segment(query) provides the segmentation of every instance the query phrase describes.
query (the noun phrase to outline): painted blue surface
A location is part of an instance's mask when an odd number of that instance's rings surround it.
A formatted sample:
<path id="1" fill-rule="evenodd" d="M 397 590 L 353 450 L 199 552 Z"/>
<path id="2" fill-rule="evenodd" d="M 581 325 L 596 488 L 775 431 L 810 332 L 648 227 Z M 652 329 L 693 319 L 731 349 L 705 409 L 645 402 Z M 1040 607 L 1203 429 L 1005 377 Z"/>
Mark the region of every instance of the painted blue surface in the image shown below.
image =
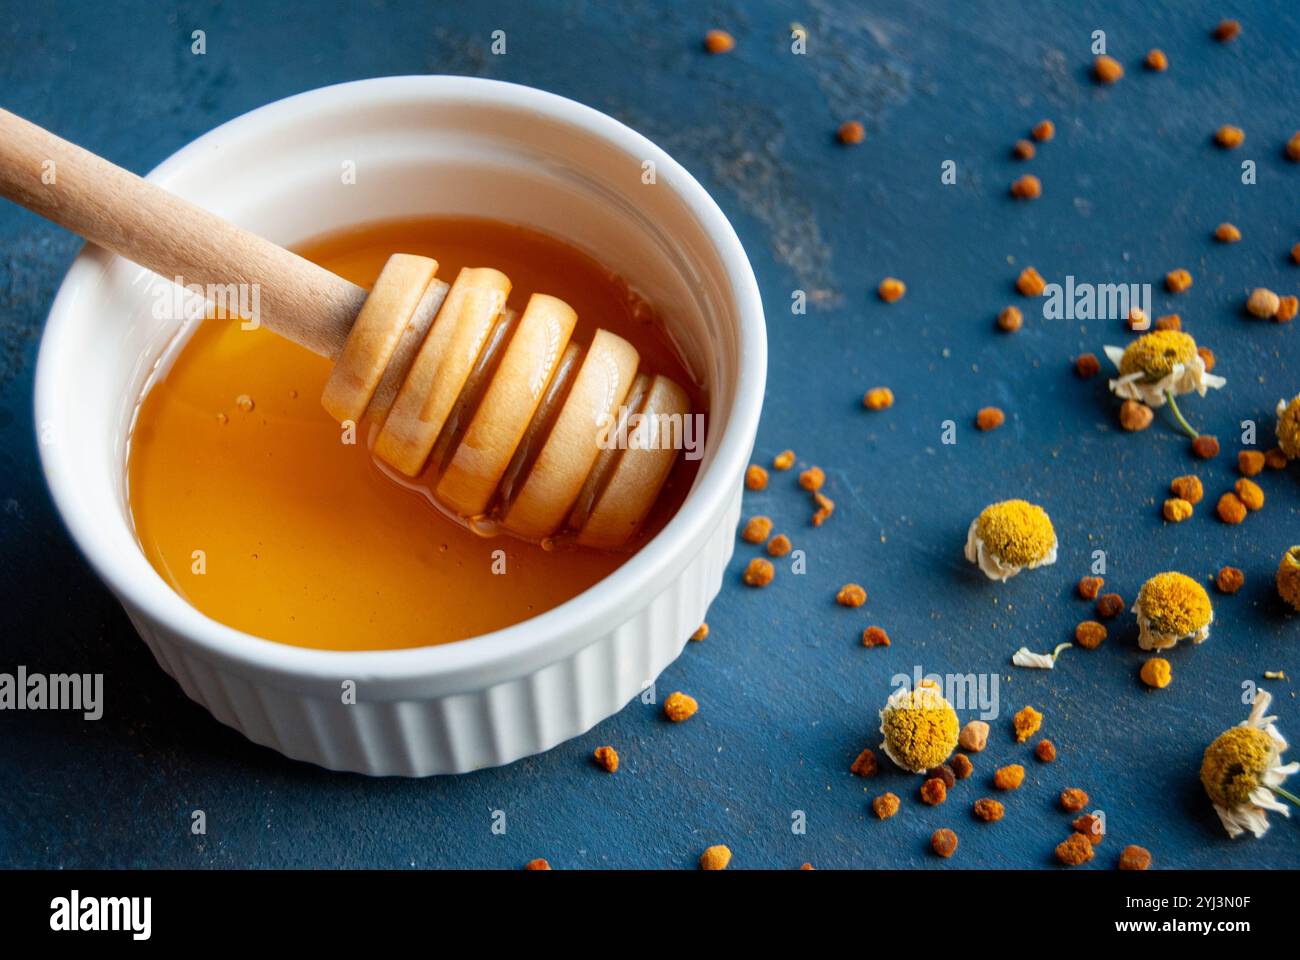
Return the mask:
<path id="1" fill-rule="evenodd" d="M 514 866 L 543 855 L 557 867 L 690 867 L 703 846 L 729 843 L 738 867 L 1047 867 L 1069 824 L 1054 799 L 1063 786 L 1083 786 L 1107 815 L 1110 834 L 1093 868 L 1109 867 L 1125 842 L 1148 845 L 1160 867 L 1300 866 L 1300 824 L 1278 820 L 1265 840 L 1227 840 L 1196 780 L 1204 744 L 1245 715 L 1240 686 L 1272 668 L 1299 674 L 1300 618 L 1279 603 L 1270 584 L 1278 556 L 1300 537 L 1299 468 L 1263 476 L 1266 510 L 1234 528 L 1213 519 L 1213 500 L 1233 483 L 1239 421 L 1255 418 L 1270 445 L 1273 403 L 1300 390 L 1300 328 L 1244 319 L 1239 306 L 1251 286 L 1296 294 L 1300 273 L 1286 253 L 1300 238 L 1300 171 L 1280 151 L 1299 124 L 1300 9 L 1286 2 L 810 3 L 90 4 L 4 0 L 0 4 L 0 103 L 134 170 L 145 171 L 201 132 L 265 102 L 328 83 L 389 73 L 456 72 L 532 84 L 608 111 L 662 144 L 703 181 L 735 223 L 761 282 L 771 337 L 769 386 L 756 459 L 789 447 L 826 470 L 837 513 L 817 531 L 792 473 L 747 498 L 746 513 L 769 513 L 807 554 L 808 572 L 752 592 L 738 578 L 754 548 L 740 543 L 703 644 L 691 644 L 658 684 L 699 698 L 699 716 L 676 727 L 638 701 L 578 740 L 501 770 L 415 782 L 330 774 L 251 745 L 195 707 L 155 665 L 118 607 L 81 562 L 54 515 L 37 468 L 29 405 L 37 334 L 77 240 L 16 207 L 0 203 L 0 670 L 104 672 L 106 716 L 93 724 L 64 714 L 0 712 L 0 864 L 32 866 Z M 1103 378 L 1076 380 L 1071 358 L 1127 339 L 1118 321 L 1045 321 L 1012 287 L 1028 262 L 1051 279 L 1155 283 L 1155 313 L 1180 312 L 1188 329 L 1215 351 L 1228 388 L 1184 408 L 1226 451 L 1202 465 L 1163 418 L 1140 436 L 1119 432 Z M 975 774 L 936 809 L 915 801 L 916 780 L 890 770 L 867 782 L 847 773 L 860 748 L 878 743 L 876 714 L 895 674 L 925 671 L 999 674 L 1002 712 Z M 1171 567 L 1203 580 L 1226 562 L 1246 571 L 1245 590 L 1216 600 L 1214 635 L 1203 647 L 1172 651 L 1173 686 L 1145 691 L 1131 615 L 1098 651 L 1068 650 L 1053 673 L 1012 669 L 1015 648 L 1051 649 L 1090 611 L 1072 592 L 1094 548 L 1108 552 L 1108 583 L 1131 601 L 1146 576 Z M 1024 495 L 1049 509 L 1062 543 L 1058 565 L 995 586 L 961 559 L 967 524 L 988 501 Z M 996 765 L 1024 761 L 1030 776 L 999 825 L 980 826 L 968 812 Z M 1043 767 L 1010 741 L 1010 714 L 1028 702 L 1042 710 L 1061 759 Z M 1158 513 L 1169 478 L 1195 469 L 1208 497 L 1188 524 L 1167 527 Z M 1089 34 L 1101 28 L 1128 75 L 1112 89 L 1088 81 Z M 1010 159 L 1009 146 L 1040 117 L 1054 118 L 1059 133 L 1028 166 Z M 1300 714 L 1290 681 L 1274 684 L 1282 731 L 1300 738 Z M 932 829 L 957 829 L 959 856 L 942 864 L 926 851 Z M 734 54 L 708 58 L 698 41 L 715 24 L 737 35 Z M 1020 205 L 1005 190 L 1025 170 L 1043 178 L 1043 199 Z M 994 331 L 993 316 L 1011 301 L 1026 308 L 1025 328 L 1010 338 Z M 867 802 L 886 788 L 905 797 L 899 817 L 877 823 Z M 1002 430 L 982 436 L 970 425 L 977 409 L 993 403 L 1009 414 Z M 1243 126 L 1247 144 L 1231 154 L 1209 143 L 1219 123 Z M 863 119 L 867 143 L 847 150 L 832 139 L 840 120 Z M 864 389 L 891 385 L 897 406 L 873 415 L 859 405 Z M 593 747 L 616 744 L 624 766 L 611 778 L 589 763 Z M 832 596 L 849 579 L 869 590 L 865 609 L 839 609 Z M 1208 38 L 1220 16 L 1239 15 L 1246 32 L 1231 46 Z M 885 274 L 908 281 L 907 298 L 887 307 L 873 293 Z M 1196 286 L 1172 298 L 1158 284 L 1177 265 L 1191 269 Z M 857 638 L 869 622 L 886 626 L 894 646 L 866 651 Z M 1170 72 L 1153 76 L 1139 63 L 1154 44 L 1169 52 Z M 1209 233 L 1223 219 L 1243 229 L 1241 244 L 1216 246 Z M 789 53 L 789 25 L 799 20 L 811 33 L 806 57 Z M 806 316 L 790 315 L 792 290 L 820 291 Z M 207 811 L 208 836 L 189 834 L 189 811 Z M 489 54 L 491 30 L 507 30 L 508 55 Z M 189 53 L 191 30 L 207 31 L 207 55 Z M 1241 160 L 1257 161 L 1258 184 L 1240 184 Z M 958 444 L 940 445 L 940 423 L 958 423 Z M 940 185 L 940 164 L 957 161 L 957 185 Z M 494 809 L 507 811 L 506 835 L 489 831 Z M 807 813 L 807 833 L 791 832 L 795 810 Z"/>

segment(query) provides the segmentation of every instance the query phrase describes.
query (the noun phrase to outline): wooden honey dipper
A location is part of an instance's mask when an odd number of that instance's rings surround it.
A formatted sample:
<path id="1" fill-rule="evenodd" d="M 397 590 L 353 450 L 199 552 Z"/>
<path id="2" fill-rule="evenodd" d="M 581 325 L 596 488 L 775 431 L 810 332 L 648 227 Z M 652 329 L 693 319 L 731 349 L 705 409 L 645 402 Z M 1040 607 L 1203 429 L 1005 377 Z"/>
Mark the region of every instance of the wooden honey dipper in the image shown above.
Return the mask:
<path id="1" fill-rule="evenodd" d="M 373 454 L 392 468 L 413 478 L 433 462 L 433 494 L 442 506 L 482 529 L 484 518 L 518 536 L 538 542 L 567 531 L 582 545 L 611 549 L 624 545 L 645 520 L 670 472 L 678 453 L 653 426 L 691 415 L 689 396 L 670 378 L 639 372 L 639 354 L 629 341 L 600 329 L 585 351 L 571 340 L 577 316 L 568 303 L 534 292 L 521 315 L 506 307 L 511 281 L 494 268 L 463 268 L 450 285 L 435 276 L 438 265 L 432 258 L 398 253 L 389 258 L 370 292 L 7 111 L 0 110 L 0 195 L 155 273 L 204 286 L 250 285 L 259 291 L 260 322 L 272 331 L 334 362 L 321 402 L 337 421 L 377 425 Z M 625 450 L 616 444 L 633 413 L 642 415 Z"/>

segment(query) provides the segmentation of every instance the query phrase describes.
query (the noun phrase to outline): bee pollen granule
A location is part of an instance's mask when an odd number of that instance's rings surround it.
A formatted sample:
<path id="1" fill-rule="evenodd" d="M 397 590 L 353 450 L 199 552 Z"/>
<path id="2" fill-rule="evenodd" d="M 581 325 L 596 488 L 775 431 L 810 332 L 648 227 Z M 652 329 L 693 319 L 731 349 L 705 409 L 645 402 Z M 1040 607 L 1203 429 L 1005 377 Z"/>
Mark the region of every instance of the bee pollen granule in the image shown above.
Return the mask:
<path id="1" fill-rule="evenodd" d="M 760 491 L 766 488 L 768 480 L 768 475 L 766 470 L 758 465 L 751 465 L 746 469 L 745 480 L 745 485 L 747 489 L 754 491 Z"/>
<path id="2" fill-rule="evenodd" d="M 1263 319 L 1272 318 L 1277 312 L 1280 305 L 1280 299 L 1277 294 L 1266 288 L 1254 288 L 1246 300 L 1246 309 L 1252 316 Z"/>
<path id="3" fill-rule="evenodd" d="M 1151 866 L 1152 856 L 1146 848 L 1136 845 L 1129 845 L 1121 852 L 1118 863 L 1118 870 L 1146 870 Z"/>
<path id="4" fill-rule="evenodd" d="M 1262 472 L 1265 467 L 1266 459 L 1263 452 L 1251 450 L 1241 450 L 1238 455 L 1238 470 L 1243 476 L 1252 477 Z"/>
<path id="5" fill-rule="evenodd" d="M 866 591 L 859 585 L 852 582 L 841 587 L 836 596 L 837 603 L 843 606 L 854 608 L 862 606 L 867 600 Z"/>
<path id="6" fill-rule="evenodd" d="M 1207 434 L 1201 434 L 1194 439 L 1191 445 L 1193 455 L 1200 459 L 1206 460 L 1214 458 L 1220 451 L 1220 446 L 1217 438 Z"/>
<path id="7" fill-rule="evenodd" d="M 714 845 L 705 849 L 699 859 L 700 870 L 723 870 L 727 868 L 732 858 L 732 853 L 726 845 Z"/>
<path id="8" fill-rule="evenodd" d="M 1104 578 L 1100 577 L 1089 576 L 1081 578 L 1078 583 L 1077 589 L 1081 598 L 1088 600 L 1094 600 L 1097 596 L 1104 583 Z"/>
<path id="9" fill-rule="evenodd" d="M 1157 48 L 1153 48 L 1147 54 L 1145 58 L 1145 64 L 1148 69 L 1157 72 L 1165 72 L 1168 68 L 1168 59 L 1166 54 L 1161 50 Z"/>
<path id="10" fill-rule="evenodd" d="M 1184 500 L 1193 505 L 1199 503 L 1203 497 L 1203 486 L 1199 478 L 1194 475 L 1185 475 L 1174 478 L 1170 485 L 1171 492 L 1176 497 Z"/>
<path id="11" fill-rule="evenodd" d="M 973 772 L 973 764 L 969 758 L 963 753 L 957 753 L 952 758 L 949 763 L 955 779 L 967 779 Z"/>
<path id="12" fill-rule="evenodd" d="M 768 543 L 766 547 L 767 553 L 771 556 L 778 557 L 782 557 L 790 553 L 792 546 L 791 542 L 785 534 L 776 534 Z"/>
<path id="13" fill-rule="evenodd" d="M 1045 142 L 1052 140 L 1055 134 L 1055 128 L 1054 123 L 1050 120 L 1045 119 L 1038 122 L 1032 129 L 1031 134 L 1036 141 Z"/>
<path id="14" fill-rule="evenodd" d="M 863 404 L 868 410 L 878 411 L 892 406 L 894 402 L 894 396 L 891 389 L 887 387 L 876 387 L 868 390 L 864 396 Z"/>
<path id="15" fill-rule="evenodd" d="M 690 637 L 691 641 L 700 642 L 706 639 L 709 634 L 709 627 L 707 623 L 703 623 Z"/>
<path id="16" fill-rule="evenodd" d="M 959 736 L 959 745 L 964 749 L 974 753 L 982 752 L 985 748 L 989 732 L 989 724 L 984 721 L 974 720 L 968 722 L 961 730 Z"/>
<path id="17" fill-rule="evenodd" d="M 663 707 L 664 712 L 668 719 L 675 723 L 684 721 L 695 715 L 698 710 L 698 704 L 695 698 L 678 691 L 672 693 L 665 699 Z"/>
<path id="18" fill-rule="evenodd" d="M 1079 623 L 1075 630 L 1075 640 L 1078 644 L 1086 649 L 1095 649 L 1103 643 L 1107 636 L 1107 630 L 1105 626 L 1097 621 L 1087 620 Z"/>
<path id="19" fill-rule="evenodd" d="M 902 298 L 907 290 L 904 282 L 894 277 L 886 277 L 880 282 L 877 292 L 881 300 L 888 303 L 892 303 Z"/>
<path id="20" fill-rule="evenodd" d="M 1189 271 L 1183 268 L 1178 268 L 1167 273 L 1165 279 L 1166 288 L 1173 293 L 1179 293 L 1184 291 L 1191 287 L 1193 283 L 1193 278 Z"/>
<path id="21" fill-rule="evenodd" d="M 544 858 L 535 858 L 524 865 L 523 869 L 527 871 L 548 871 L 552 869 L 548 861 Z"/>
<path id="22" fill-rule="evenodd" d="M 795 461 L 795 455 L 793 451 L 787 449 L 778 454 L 774 457 L 772 465 L 775 470 L 784 471 L 790 469 L 793 465 Z"/>
<path id="23" fill-rule="evenodd" d="M 1150 687 L 1157 689 L 1162 689 L 1171 683 L 1171 666 L 1168 660 L 1161 658 L 1151 658 L 1142 665 L 1140 672 L 1141 680 Z"/>
<path id="24" fill-rule="evenodd" d="M 1232 525 L 1240 524 L 1244 520 L 1248 509 L 1235 493 L 1229 492 L 1222 495 L 1217 504 L 1216 511 L 1220 519 L 1225 523 Z"/>
<path id="25" fill-rule="evenodd" d="M 1095 58 L 1093 66 L 1095 79 L 1102 84 L 1113 84 L 1123 77 L 1124 73 L 1123 66 L 1114 58 L 1108 55 L 1100 55 Z"/>
<path id="26" fill-rule="evenodd" d="M 1035 750 L 1035 754 L 1038 760 L 1044 763 L 1051 763 L 1056 759 L 1057 753 L 1054 745 L 1050 740 L 1044 739 L 1037 744 Z"/>
<path id="27" fill-rule="evenodd" d="M 741 535 L 742 539 L 750 543 L 756 544 L 765 542 L 770 535 L 773 524 L 770 518 L 760 515 L 750 518 L 743 529 Z"/>
<path id="28" fill-rule="evenodd" d="M 979 410 L 976 419 L 976 426 L 982 431 L 991 431 L 1001 426 L 1005 421 L 1005 415 L 1003 411 L 996 407 L 987 407 Z"/>
<path id="29" fill-rule="evenodd" d="M 1153 411 L 1145 404 L 1131 398 L 1125 400 L 1121 405 L 1119 413 L 1119 420 L 1122 428 L 1129 432 L 1136 432 L 1144 430 L 1150 426 L 1154 417 Z"/>
<path id="30" fill-rule="evenodd" d="M 824 485 L 825 479 L 824 471 L 820 467 L 812 466 L 800 474 L 798 480 L 800 486 L 811 492 L 816 492 Z"/>
<path id="31" fill-rule="evenodd" d="M 942 828 L 932 833 L 931 844 L 932 848 L 937 855 L 946 858 L 950 858 L 958 847 L 958 838 L 953 830 L 946 828 Z"/>
<path id="32" fill-rule="evenodd" d="M 1234 485 L 1234 491 L 1246 508 L 1252 512 L 1261 509 L 1265 500 L 1263 491 L 1254 481 L 1244 478 L 1239 478 Z"/>
<path id="33" fill-rule="evenodd" d="M 1023 766 L 1015 763 L 998 769 L 994 772 L 993 784 L 996 789 L 1003 790 L 1014 790 L 1020 787 L 1024 779 L 1025 772 Z"/>
<path id="34" fill-rule="evenodd" d="M 1083 379 L 1091 378 L 1100 372 L 1101 368 L 1100 362 L 1096 355 L 1092 353 L 1085 353 L 1076 358 L 1074 366 L 1076 375 Z"/>
<path id="35" fill-rule="evenodd" d="M 1080 788 L 1066 788 L 1060 795 L 1060 804 L 1063 809 L 1069 812 L 1078 812 L 1088 805 L 1089 795 Z"/>
<path id="36" fill-rule="evenodd" d="M 619 757 L 617 751 L 611 746 L 601 746 L 596 749 L 593 754 L 595 762 L 608 773 L 613 773 L 617 772 L 619 765 Z"/>
<path id="37" fill-rule="evenodd" d="M 872 804 L 873 811 L 880 820 L 885 820 L 895 815 L 899 810 L 901 801 L 898 796 L 890 791 L 873 799 Z"/>
<path id="38" fill-rule="evenodd" d="M 943 780 L 936 777 L 925 780 L 920 789 L 920 798 L 926 805 L 939 805 L 946 801 L 947 789 Z"/>
<path id="39" fill-rule="evenodd" d="M 1039 730 L 1041 726 L 1043 715 L 1032 707 L 1028 705 L 1016 713 L 1013 719 L 1013 732 L 1017 743 L 1022 743 Z"/>
<path id="40" fill-rule="evenodd" d="M 756 557 L 750 560 L 742 576 L 743 582 L 747 585 L 753 587 L 764 587 L 771 583 L 774 577 L 775 569 L 771 562 L 761 557 Z"/>
<path id="41" fill-rule="evenodd" d="M 1003 818 L 1005 811 L 1004 804 L 992 798 L 981 798 L 974 803 L 973 810 L 976 817 L 986 822 L 996 822 Z"/>
<path id="42" fill-rule="evenodd" d="M 842 144 L 849 145 L 861 144 L 865 139 L 865 129 L 862 123 L 858 121 L 846 121 L 838 128 L 837 137 Z"/>
<path id="43" fill-rule="evenodd" d="M 850 772 L 856 776 L 865 777 L 872 777 L 878 772 L 879 766 L 878 760 L 873 750 L 865 747 L 854 761 L 850 768 Z"/>
<path id="44" fill-rule="evenodd" d="M 1042 190 L 1040 178 L 1030 174 L 1025 174 L 1013 181 L 1010 187 L 1010 194 L 1017 199 L 1036 199 L 1041 196 Z"/>
<path id="45" fill-rule="evenodd" d="M 1227 149 L 1234 149 L 1238 147 L 1244 142 L 1245 136 L 1244 132 L 1240 127 L 1224 124 L 1217 129 L 1214 136 L 1215 142 L 1221 147 Z"/>
<path id="46" fill-rule="evenodd" d="M 1096 613 L 1103 619 L 1110 619 L 1120 614 L 1124 608 L 1124 601 L 1118 593 L 1106 593 L 1099 598 L 1096 607 Z"/>
<path id="47" fill-rule="evenodd" d="M 1067 810 L 1071 813 L 1077 813 L 1088 805 L 1088 793 L 1076 787 L 1066 787 L 1061 793 L 1061 809 Z"/>
<path id="48" fill-rule="evenodd" d="M 1028 297 L 1040 296 L 1044 292 L 1046 284 L 1043 278 L 1034 267 L 1030 266 L 1024 269 L 1017 278 L 1016 285 L 1021 294 Z"/>
<path id="49" fill-rule="evenodd" d="M 727 53 L 734 49 L 735 45 L 734 37 L 726 31 L 719 29 L 711 29 L 705 34 L 704 44 L 707 51 L 712 54 L 720 54 Z"/>
<path id="50" fill-rule="evenodd" d="M 1215 580 L 1217 589 L 1221 592 L 1227 594 L 1234 594 L 1239 591 L 1244 584 L 1244 572 L 1238 568 L 1225 566 L 1218 571 Z"/>
<path id="51" fill-rule="evenodd" d="M 869 626 L 863 630 L 862 639 L 862 645 L 866 647 L 889 647 L 891 644 L 890 638 L 884 629 L 878 626 Z"/>
<path id="52" fill-rule="evenodd" d="M 1179 498 L 1169 498 L 1164 501 L 1162 510 L 1165 520 L 1172 523 L 1180 523 L 1193 516 L 1193 505 L 1185 499 Z"/>
<path id="53" fill-rule="evenodd" d="M 1217 24 L 1213 32 L 1214 38 L 1220 42 L 1228 42 L 1236 38 L 1241 32 L 1241 25 L 1239 21 L 1232 19 L 1224 19 Z"/>
<path id="54" fill-rule="evenodd" d="M 1233 243 L 1241 240 L 1241 232 L 1236 226 L 1227 222 L 1219 224 L 1216 228 L 1214 234 L 1216 240 L 1223 243 Z"/>

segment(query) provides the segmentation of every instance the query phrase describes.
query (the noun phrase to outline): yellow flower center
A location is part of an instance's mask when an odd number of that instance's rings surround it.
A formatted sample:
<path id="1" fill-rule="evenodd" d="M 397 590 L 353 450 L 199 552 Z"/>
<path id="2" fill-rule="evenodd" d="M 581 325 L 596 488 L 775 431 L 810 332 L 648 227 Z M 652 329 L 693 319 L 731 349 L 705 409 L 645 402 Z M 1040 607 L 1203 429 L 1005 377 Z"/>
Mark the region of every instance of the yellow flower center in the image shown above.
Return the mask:
<path id="1" fill-rule="evenodd" d="M 1207 794 L 1214 803 L 1225 808 L 1237 808 L 1250 803 L 1250 794 L 1262 784 L 1262 779 L 1274 757 L 1276 746 L 1266 732 L 1255 727 L 1237 726 L 1223 733 L 1205 750 L 1200 775 L 1201 781 Z"/>
<path id="2" fill-rule="evenodd" d="M 987 506 L 978 517 L 976 531 L 979 538 L 991 553 L 1005 563 L 1023 567 L 1044 560 L 1056 545 L 1056 538 L 1050 518 L 1042 508 L 1023 500 L 1009 500 Z"/>
<path id="3" fill-rule="evenodd" d="M 1296 395 L 1289 403 L 1279 418 L 1276 430 L 1280 446 L 1288 458 L 1293 459 L 1300 458 L 1300 395 Z"/>
<path id="4" fill-rule="evenodd" d="M 1283 556 L 1276 573 L 1276 584 L 1279 595 L 1296 609 L 1300 611 L 1300 546 L 1292 546 Z"/>
<path id="5" fill-rule="evenodd" d="M 1166 571 L 1151 578 L 1140 588 L 1139 601 L 1142 613 L 1156 631 L 1178 637 L 1188 636 L 1209 625 L 1212 614 L 1212 606 L 1207 592 L 1197 581 L 1180 573 Z"/>
<path id="6" fill-rule="evenodd" d="M 892 755 L 912 770 L 927 769 L 940 765 L 951 755 L 957 743 L 959 731 L 958 719 L 953 708 L 937 691 L 930 689 L 913 690 L 901 703 L 886 708 L 882 723 L 883 732 Z"/>
<path id="7" fill-rule="evenodd" d="M 1194 339 L 1184 332 L 1172 330 L 1161 330 L 1149 333 L 1132 342 L 1125 351 L 1120 361 L 1120 374 L 1125 375 L 1141 372 L 1144 380 L 1157 381 L 1170 374 L 1176 364 L 1188 365 L 1197 355 L 1197 347 Z"/>

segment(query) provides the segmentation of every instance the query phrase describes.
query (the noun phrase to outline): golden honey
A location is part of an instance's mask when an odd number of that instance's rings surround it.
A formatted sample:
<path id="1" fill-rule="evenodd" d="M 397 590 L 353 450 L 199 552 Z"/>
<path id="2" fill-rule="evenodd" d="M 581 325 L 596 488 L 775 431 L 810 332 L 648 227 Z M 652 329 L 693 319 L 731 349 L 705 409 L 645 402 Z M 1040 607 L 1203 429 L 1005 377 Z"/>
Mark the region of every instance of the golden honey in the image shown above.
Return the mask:
<path id="1" fill-rule="evenodd" d="M 402 648 L 454 642 L 521 622 L 569 600 L 612 572 L 672 516 L 692 484 L 698 462 L 680 456 L 649 518 L 627 551 L 612 553 L 559 544 L 544 547 L 508 536 L 484 537 L 437 509 L 426 494 L 432 476 L 405 487 L 387 476 L 366 448 L 367 424 L 361 424 L 352 443 L 319 403 L 330 362 L 262 329 L 245 330 L 235 321 L 204 320 L 143 399 L 129 444 L 127 488 L 137 536 L 154 569 L 187 601 L 211 618 L 252 634 L 288 644 L 338 650 Z M 440 278 L 452 278 L 461 267 L 489 265 L 505 272 L 514 283 L 509 305 L 520 311 L 533 291 L 567 300 L 578 313 L 575 341 L 589 344 L 597 327 L 605 327 L 636 346 L 644 369 L 671 377 L 690 391 L 693 410 L 707 406 L 650 305 L 591 258 L 560 240 L 517 226 L 473 218 L 428 218 L 372 225 L 327 237 L 301 248 L 299 253 L 363 287 L 372 284 L 389 255 L 398 251 L 437 258 Z"/>

